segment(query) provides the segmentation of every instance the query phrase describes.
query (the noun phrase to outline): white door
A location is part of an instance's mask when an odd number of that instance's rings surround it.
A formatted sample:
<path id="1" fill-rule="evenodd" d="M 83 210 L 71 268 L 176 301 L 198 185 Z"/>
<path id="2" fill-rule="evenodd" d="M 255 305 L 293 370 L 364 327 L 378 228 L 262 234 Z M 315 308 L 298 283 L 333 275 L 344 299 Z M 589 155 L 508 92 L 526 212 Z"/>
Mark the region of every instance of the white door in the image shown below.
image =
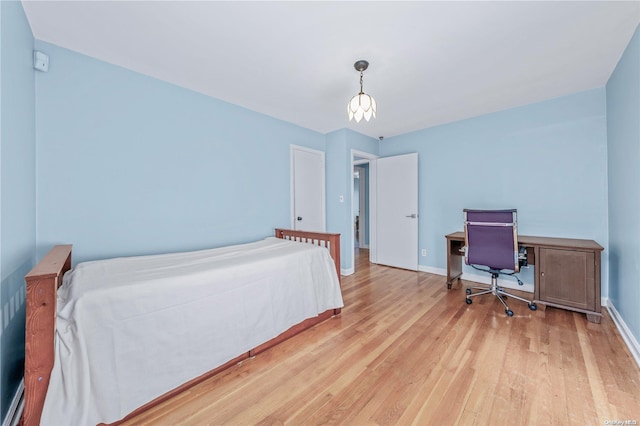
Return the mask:
<path id="1" fill-rule="evenodd" d="M 418 153 L 376 159 L 376 229 L 377 263 L 412 270 L 418 270 Z"/>
<path id="2" fill-rule="evenodd" d="M 325 165 L 324 152 L 291 145 L 292 203 L 291 213 L 292 215 L 291 228 L 298 230 L 325 232 Z"/>

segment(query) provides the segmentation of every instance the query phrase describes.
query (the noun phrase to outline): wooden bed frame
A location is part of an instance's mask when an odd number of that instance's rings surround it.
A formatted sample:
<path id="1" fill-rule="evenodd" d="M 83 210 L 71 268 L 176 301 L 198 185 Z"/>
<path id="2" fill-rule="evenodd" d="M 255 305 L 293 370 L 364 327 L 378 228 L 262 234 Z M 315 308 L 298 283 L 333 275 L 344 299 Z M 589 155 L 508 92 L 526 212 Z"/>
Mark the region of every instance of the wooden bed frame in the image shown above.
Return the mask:
<path id="1" fill-rule="evenodd" d="M 29 426 L 39 424 L 54 362 L 54 342 L 57 305 L 57 290 L 61 284 L 64 273 L 71 269 L 72 245 L 57 245 L 49 251 L 41 261 L 25 276 L 26 286 L 26 318 L 24 392 L 24 410 L 22 416 L 22 425 Z M 307 319 L 274 338 L 214 369 L 172 390 L 139 408 L 117 423 L 132 418 L 247 358 L 252 357 L 320 322 L 340 313 L 342 309 L 331 309 L 315 317 Z M 281 229 L 275 229 L 275 236 L 279 238 L 326 247 L 334 261 L 337 273 L 340 279 L 340 234 L 310 232 Z"/>

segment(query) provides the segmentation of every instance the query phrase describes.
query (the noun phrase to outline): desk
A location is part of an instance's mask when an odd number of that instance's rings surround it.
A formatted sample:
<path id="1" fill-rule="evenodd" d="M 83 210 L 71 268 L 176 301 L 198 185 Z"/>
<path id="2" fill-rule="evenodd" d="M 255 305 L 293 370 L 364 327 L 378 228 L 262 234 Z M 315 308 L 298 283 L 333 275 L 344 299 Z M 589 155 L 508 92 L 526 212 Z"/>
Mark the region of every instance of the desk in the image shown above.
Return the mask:
<path id="1" fill-rule="evenodd" d="M 590 322 L 601 323 L 601 253 L 604 248 L 593 240 L 541 237 L 518 235 L 518 245 L 527 249 L 528 265 L 536 265 L 534 272 L 534 301 L 540 304 L 585 313 Z M 462 266 L 464 254 L 461 250 L 465 243 L 464 231 L 447 234 L 447 288 L 450 289 L 454 280 L 460 280 L 462 273 Z"/>

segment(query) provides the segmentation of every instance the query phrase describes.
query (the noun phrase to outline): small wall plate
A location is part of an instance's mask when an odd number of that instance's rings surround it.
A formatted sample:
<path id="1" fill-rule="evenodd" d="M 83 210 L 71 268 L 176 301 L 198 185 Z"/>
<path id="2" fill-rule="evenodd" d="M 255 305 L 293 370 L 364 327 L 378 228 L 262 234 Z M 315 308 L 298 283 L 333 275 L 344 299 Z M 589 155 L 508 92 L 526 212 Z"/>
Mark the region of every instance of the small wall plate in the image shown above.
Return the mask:
<path id="1" fill-rule="evenodd" d="M 49 61 L 49 57 L 45 53 L 38 51 L 34 51 L 34 65 L 33 65 L 35 69 L 43 72 L 47 72 L 48 71 Z"/>

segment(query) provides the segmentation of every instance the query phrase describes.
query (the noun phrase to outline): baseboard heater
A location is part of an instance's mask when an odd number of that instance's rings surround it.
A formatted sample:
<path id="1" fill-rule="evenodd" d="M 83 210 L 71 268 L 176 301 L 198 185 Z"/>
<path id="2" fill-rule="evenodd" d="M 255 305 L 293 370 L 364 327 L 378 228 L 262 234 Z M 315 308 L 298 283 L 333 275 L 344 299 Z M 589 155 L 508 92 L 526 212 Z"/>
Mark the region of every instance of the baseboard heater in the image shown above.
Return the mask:
<path id="1" fill-rule="evenodd" d="M 7 414 L 2 423 L 2 426 L 18 426 L 24 407 L 24 380 L 21 380 L 12 400 L 11 404 L 9 407 Z"/>

